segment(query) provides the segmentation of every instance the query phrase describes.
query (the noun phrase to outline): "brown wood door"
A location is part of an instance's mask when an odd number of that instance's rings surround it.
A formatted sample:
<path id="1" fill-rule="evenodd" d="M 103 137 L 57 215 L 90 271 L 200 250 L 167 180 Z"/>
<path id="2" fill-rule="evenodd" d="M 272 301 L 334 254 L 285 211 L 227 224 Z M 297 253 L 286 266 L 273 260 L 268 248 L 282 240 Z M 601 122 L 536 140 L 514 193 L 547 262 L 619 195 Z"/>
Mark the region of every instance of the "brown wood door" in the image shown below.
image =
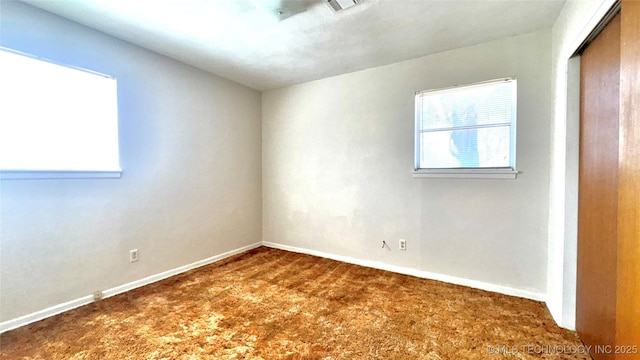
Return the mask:
<path id="1" fill-rule="evenodd" d="M 594 359 L 640 359 L 640 62 L 640 1 L 624 0 L 619 12 L 581 54 L 580 156 L 578 234 L 578 256 L 576 310 L 576 328 L 583 342 L 591 348 L 591 354 Z"/>
<path id="2" fill-rule="evenodd" d="M 578 241 L 578 269 L 576 305 L 577 312 L 576 327 L 584 344 L 594 346 L 615 343 L 615 317 L 617 266 L 618 174 L 620 58 L 620 15 L 617 15 L 585 50 L 581 57 L 581 106 L 579 188 Z M 613 354 L 602 354 L 595 359 L 613 359 Z"/>
<path id="3" fill-rule="evenodd" d="M 618 225 L 618 287 L 616 312 L 617 316 L 616 331 L 616 342 L 625 352 L 630 346 L 631 356 L 619 355 L 620 359 L 640 359 L 640 0 L 622 1 L 621 23 L 620 108 L 619 184 Z"/>

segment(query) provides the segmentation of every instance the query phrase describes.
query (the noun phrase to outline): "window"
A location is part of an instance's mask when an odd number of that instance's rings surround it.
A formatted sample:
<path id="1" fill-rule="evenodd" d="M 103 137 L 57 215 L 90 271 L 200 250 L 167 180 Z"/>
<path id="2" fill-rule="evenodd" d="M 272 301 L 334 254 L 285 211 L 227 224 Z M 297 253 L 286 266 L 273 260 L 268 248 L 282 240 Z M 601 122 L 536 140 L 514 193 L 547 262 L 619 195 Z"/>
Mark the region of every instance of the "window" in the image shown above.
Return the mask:
<path id="1" fill-rule="evenodd" d="M 517 81 L 513 77 L 464 86 L 435 90 L 423 91 L 416 94 L 416 132 L 415 177 L 446 177 L 515 178 L 515 133 Z"/>
<path id="2" fill-rule="evenodd" d="M 2 102 L 0 109 L 0 179 L 36 178 L 120 177 L 118 144 L 117 93 L 116 79 L 108 76 L 85 70 L 63 66 L 5 49 L 0 49 L 0 96 Z"/>

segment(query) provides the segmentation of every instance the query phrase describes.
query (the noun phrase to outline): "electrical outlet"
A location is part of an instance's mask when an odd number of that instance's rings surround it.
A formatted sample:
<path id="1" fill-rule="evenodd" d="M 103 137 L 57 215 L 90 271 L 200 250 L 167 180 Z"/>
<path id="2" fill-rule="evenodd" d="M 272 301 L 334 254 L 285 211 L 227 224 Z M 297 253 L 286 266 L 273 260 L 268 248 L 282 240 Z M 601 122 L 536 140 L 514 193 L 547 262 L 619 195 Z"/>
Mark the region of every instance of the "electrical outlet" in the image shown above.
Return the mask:
<path id="1" fill-rule="evenodd" d="M 406 250 L 406 240 L 404 239 L 400 239 L 399 242 L 399 249 L 402 250 Z"/>
<path id="2" fill-rule="evenodd" d="M 129 253 L 129 259 L 131 263 L 136 262 L 139 260 L 139 253 L 138 249 L 131 249 Z"/>
<path id="3" fill-rule="evenodd" d="M 93 298 L 95 301 L 99 300 L 103 298 L 103 292 L 98 290 L 93 293 Z"/>

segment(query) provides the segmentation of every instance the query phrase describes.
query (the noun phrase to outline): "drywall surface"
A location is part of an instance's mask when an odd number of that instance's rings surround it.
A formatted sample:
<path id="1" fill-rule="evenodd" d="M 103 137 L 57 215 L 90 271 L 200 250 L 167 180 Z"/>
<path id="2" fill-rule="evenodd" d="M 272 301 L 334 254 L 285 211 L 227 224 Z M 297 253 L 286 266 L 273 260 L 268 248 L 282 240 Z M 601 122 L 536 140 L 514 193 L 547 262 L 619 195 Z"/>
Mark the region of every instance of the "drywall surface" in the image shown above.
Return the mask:
<path id="1" fill-rule="evenodd" d="M 114 287 L 261 241 L 261 97 L 259 92 L 153 53 L 21 3 L 3 1 L 0 8 L 1 45 L 63 63 L 93 70 L 115 76 L 118 80 L 120 154 L 123 176 L 119 179 L 73 180 L 16 180 L 0 182 L 0 246 L 1 254 L 0 321 L 5 321 L 90 294 L 94 291 Z M 135 248 L 140 250 L 140 262 L 129 263 L 128 251 Z"/>
<path id="2" fill-rule="evenodd" d="M 550 31 L 542 31 L 468 47 L 398 63 L 266 92 L 262 95 L 263 133 L 263 241 L 289 246 L 500 285 L 538 293 L 546 293 L 550 121 Z M 516 75 L 518 80 L 517 167 L 521 173 L 516 180 L 444 179 L 417 179 L 412 177 L 414 158 L 414 95 L 417 91 L 482 81 Z M 398 250 L 398 239 L 407 239 L 407 251 Z M 381 247 L 384 240 L 391 248 Z"/>
<path id="3" fill-rule="evenodd" d="M 610 8 L 614 1 L 610 0 L 582 1 L 570 0 L 565 5 L 552 29 L 552 87 L 551 96 L 552 112 L 551 131 L 552 135 L 551 150 L 549 221 L 548 237 L 549 241 L 547 304 L 553 317 L 561 326 L 571 329 L 575 329 L 575 312 L 577 249 L 578 175 L 579 129 L 579 58 L 570 59 L 580 45 Z"/>

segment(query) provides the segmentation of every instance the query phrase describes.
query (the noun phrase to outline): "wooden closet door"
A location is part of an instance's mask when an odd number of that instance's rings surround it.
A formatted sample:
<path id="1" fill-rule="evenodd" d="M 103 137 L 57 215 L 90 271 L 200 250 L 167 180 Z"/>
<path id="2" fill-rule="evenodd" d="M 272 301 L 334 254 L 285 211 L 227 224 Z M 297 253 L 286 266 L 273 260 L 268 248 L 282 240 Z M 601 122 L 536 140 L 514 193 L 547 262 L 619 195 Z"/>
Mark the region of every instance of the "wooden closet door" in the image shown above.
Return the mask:
<path id="1" fill-rule="evenodd" d="M 619 359 L 640 359 L 640 1 L 622 1 L 620 87 L 620 129 L 618 239 L 618 277 L 616 339 L 619 346 L 636 346 L 637 350 L 634 355 L 619 355 Z"/>
<path id="2" fill-rule="evenodd" d="M 578 233 L 578 263 L 576 328 L 584 343 L 592 348 L 591 354 L 594 359 L 640 359 L 640 0 L 622 0 L 620 11 L 584 51 L 581 57 L 581 94 L 580 161 Z"/>
<path id="3" fill-rule="evenodd" d="M 618 190 L 620 54 L 620 13 L 603 30 L 594 41 L 586 48 L 581 57 L 581 106 L 579 184 L 577 299 L 576 329 L 584 343 L 591 346 L 615 344 L 616 320 Z M 595 359 L 615 359 L 614 354 L 594 354 Z"/>

